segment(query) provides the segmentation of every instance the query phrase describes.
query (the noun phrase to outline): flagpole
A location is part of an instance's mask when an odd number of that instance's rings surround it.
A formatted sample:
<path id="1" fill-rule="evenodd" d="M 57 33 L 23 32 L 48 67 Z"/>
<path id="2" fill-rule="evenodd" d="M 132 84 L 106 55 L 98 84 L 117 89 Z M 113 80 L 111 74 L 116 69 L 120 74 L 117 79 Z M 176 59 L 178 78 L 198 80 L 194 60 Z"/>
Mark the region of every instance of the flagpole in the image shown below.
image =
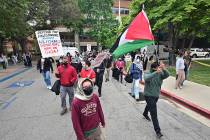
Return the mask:
<path id="1" fill-rule="evenodd" d="M 142 6 L 142 10 L 146 9 L 145 8 L 144 3 Z"/>
<path id="2" fill-rule="evenodd" d="M 118 19 L 121 27 L 122 24 L 121 19 L 121 1 L 119 0 L 118 3 Z"/>

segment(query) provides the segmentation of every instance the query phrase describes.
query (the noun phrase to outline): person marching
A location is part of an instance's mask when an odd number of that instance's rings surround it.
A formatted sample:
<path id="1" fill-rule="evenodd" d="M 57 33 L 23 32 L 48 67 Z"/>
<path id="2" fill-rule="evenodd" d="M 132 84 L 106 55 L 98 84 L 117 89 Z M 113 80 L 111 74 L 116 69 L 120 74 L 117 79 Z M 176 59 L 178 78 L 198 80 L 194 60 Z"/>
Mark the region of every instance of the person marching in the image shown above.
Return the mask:
<path id="1" fill-rule="evenodd" d="M 118 71 L 119 77 L 118 75 L 118 79 L 117 77 L 118 81 L 120 81 L 122 84 L 123 78 L 123 73 L 125 65 L 124 60 L 123 62 L 122 58 L 119 58 L 115 65 Z"/>
<path id="2" fill-rule="evenodd" d="M 99 66 L 94 68 L 94 69 L 96 73 L 96 80 L 95 85 L 99 86 L 98 87 L 98 92 L 100 98 L 102 95 L 101 91 L 102 89 L 103 77 L 105 69 L 105 62 L 103 61 Z"/>
<path id="3" fill-rule="evenodd" d="M 95 83 L 96 74 L 95 74 L 94 70 L 90 67 L 91 65 L 90 61 L 86 60 L 85 63 L 85 65 L 82 69 L 80 73 L 80 77 L 83 79 L 88 78 L 94 83 Z"/>
<path id="4" fill-rule="evenodd" d="M 51 84 L 50 71 L 50 69 L 53 74 L 53 68 L 52 63 L 50 59 L 51 58 L 42 58 L 38 61 L 37 65 L 37 69 L 41 71 L 39 72 L 42 73 L 43 77 L 48 89 L 51 89 Z"/>
<path id="5" fill-rule="evenodd" d="M 105 127 L 105 123 L 103 111 L 101 106 L 100 101 L 97 95 L 93 93 L 93 89 L 94 83 L 89 79 L 85 79 L 85 80 L 80 83 L 82 84 L 79 84 L 79 93 L 76 94 L 74 100 L 73 98 L 72 107 L 72 112 L 71 112 L 73 127 L 75 131 L 77 138 L 77 140 L 102 140 L 102 132 L 100 126 L 101 124 L 104 128 Z"/>
<path id="6" fill-rule="evenodd" d="M 108 82 L 110 79 L 110 72 L 112 65 L 112 56 L 111 58 L 110 54 L 108 54 L 105 60 L 106 73 L 105 74 L 105 82 Z"/>
<path id="7" fill-rule="evenodd" d="M 156 105 L 159 98 L 160 92 L 161 87 L 163 80 L 169 77 L 169 73 L 166 69 L 164 64 L 161 61 L 160 65 L 156 62 L 155 62 L 151 64 L 151 67 L 150 72 L 146 72 L 144 75 L 145 84 L 144 93 L 145 99 L 147 104 L 143 113 L 143 116 L 149 121 L 151 121 L 150 117 L 148 116 L 148 112 L 150 112 L 154 128 L 155 131 L 158 138 L 162 137 L 164 135 L 162 135 L 158 120 L 157 113 L 157 105 Z"/>
<path id="8" fill-rule="evenodd" d="M 77 80 L 77 73 L 75 68 L 71 66 L 68 62 L 68 57 L 64 57 L 63 59 L 63 63 L 58 67 L 56 72 L 55 73 L 56 77 L 59 78 L 60 78 L 60 85 L 61 83 L 60 90 L 61 104 L 62 110 L 60 114 L 60 115 L 64 115 L 67 111 L 66 102 L 66 94 L 70 95 L 69 96 L 69 101 L 70 109 L 71 111 L 71 103 L 74 96 L 74 85 Z"/>
<path id="9" fill-rule="evenodd" d="M 131 91 L 131 95 L 135 97 L 136 101 L 139 101 L 139 92 L 143 92 L 139 90 L 141 89 L 140 88 L 139 84 L 142 79 L 143 66 L 140 60 L 140 58 L 141 57 L 137 56 L 133 63 L 134 64 L 131 64 L 130 68 L 130 72 L 132 76 L 133 80 Z"/>

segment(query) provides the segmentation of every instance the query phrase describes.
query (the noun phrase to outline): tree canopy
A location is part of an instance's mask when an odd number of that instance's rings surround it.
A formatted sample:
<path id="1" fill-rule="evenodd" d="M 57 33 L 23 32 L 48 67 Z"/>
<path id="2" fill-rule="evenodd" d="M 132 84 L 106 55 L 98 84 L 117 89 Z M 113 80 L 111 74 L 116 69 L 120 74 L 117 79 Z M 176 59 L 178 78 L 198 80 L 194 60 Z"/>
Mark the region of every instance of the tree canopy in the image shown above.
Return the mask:
<path id="1" fill-rule="evenodd" d="M 116 35 L 116 30 L 117 22 L 114 18 L 112 14 L 112 10 L 111 8 L 113 4 L 113 1 L 111 0 L 79 0 L 79 3 L 82 14 L 83 12 L 84 18 L 83 27 L 86 28 L 86 34 L 95 39 L 99 45 L 107 47 L 111 47 L 111 46 L 115 39 Z"/>
<path id="2" fill-rule="evenodd" d="M 164 31 L 169 32 L 171 28 L 173 31 L 173 35 L 175 39 L 182 39 L 184 38 L 194 40 L 196 36 L 197 37 L 202 38 L 200 37 L 205 37 L 209 36 L 210 29 L 209 24 L 210 26 L 210 1 L 208 0 L 191 0 L 189 1 L 177 0 L 133 0 L 130 8 L 131 10 L 128 22 L 130 22 L 141 9 L 141 8 L 144 3 L 146 12 L 147 13 L 150 20 L 152 29 L 156 32 L 159 28 L 160 29 Z"/>

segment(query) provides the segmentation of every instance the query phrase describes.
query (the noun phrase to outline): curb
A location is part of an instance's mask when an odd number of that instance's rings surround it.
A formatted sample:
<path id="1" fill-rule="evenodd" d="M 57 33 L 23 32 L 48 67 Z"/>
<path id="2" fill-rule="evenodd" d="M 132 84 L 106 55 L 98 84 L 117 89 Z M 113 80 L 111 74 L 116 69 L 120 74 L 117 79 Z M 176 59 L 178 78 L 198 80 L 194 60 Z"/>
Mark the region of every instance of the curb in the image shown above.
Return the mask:
<path id="1" fill-rule="evenodd" d="M 17 72 L 15 72 L 11 74 L 7 75 L 9 76 L 5 76 L 2 78 L 0 78 L 0 83 L 5 81 L 20 74 L 26 71 L 32 69 L 30 68 L 24 68 L 24 69 Z"/>
<path id="2" fill-rule="evenodd" d="M 176 96 L 176 95 L 164 90 L 161 90 L 161 95 L 165 96 L 174 101 L 194 111 L 209 119 L 210 119 L 210 111 L 199 106 L 195 104 L 180 97 Z"/>

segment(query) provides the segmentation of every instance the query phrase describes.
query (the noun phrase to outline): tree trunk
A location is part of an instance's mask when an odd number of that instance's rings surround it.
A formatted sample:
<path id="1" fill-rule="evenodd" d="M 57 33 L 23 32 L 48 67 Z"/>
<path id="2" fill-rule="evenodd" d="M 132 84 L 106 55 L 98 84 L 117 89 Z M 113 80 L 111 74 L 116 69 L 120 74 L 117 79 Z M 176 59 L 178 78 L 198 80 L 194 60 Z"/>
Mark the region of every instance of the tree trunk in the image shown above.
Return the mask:
<path id="1" fill-rule="evenodd" d="M 194 34 L 190 41 L 188 48 L 188 49 L 192 49 L 191 48 L 193 44 L 195 39 L 195 35 Z"/>
<path id="2" fill-rule="evenodd" d="M 26 52 L 26 38 L 19 38 L 21 39 L 16 39 L 16 41 L 20 44 L 22 51 L 22 53 Z"/>
<path id="3" fill-rule="evenodd" d="M 4 38 L 0 37 L 0 53 L 3 53 L 3 44 Z"/>
<path id="4" fill-rule="evenodd" d="M 168 28 L 169 26 L 169 48 L 170 48 L 173 50 L 169 52 L 169 65 L 172 66 L 170 65 L 175 65 L 175 52 L 174 54 L 175 50 L 175 40 L 174 25 L 171 23 L 170 22 Z"/>
<path id="5" fill-rule="evenodd" d="M 74 33 L 75 43 L 75 47 L 77 47 L 80 51 L 80 45 L 79 36 L 78 32 L 75 31 Z"/>
<path id="6" fill-rule="evenodd" d="M 182 45 L 181 48 L 184 49 L 185 47 L 186 38 L 185 37 L 182 41 Z"/>

